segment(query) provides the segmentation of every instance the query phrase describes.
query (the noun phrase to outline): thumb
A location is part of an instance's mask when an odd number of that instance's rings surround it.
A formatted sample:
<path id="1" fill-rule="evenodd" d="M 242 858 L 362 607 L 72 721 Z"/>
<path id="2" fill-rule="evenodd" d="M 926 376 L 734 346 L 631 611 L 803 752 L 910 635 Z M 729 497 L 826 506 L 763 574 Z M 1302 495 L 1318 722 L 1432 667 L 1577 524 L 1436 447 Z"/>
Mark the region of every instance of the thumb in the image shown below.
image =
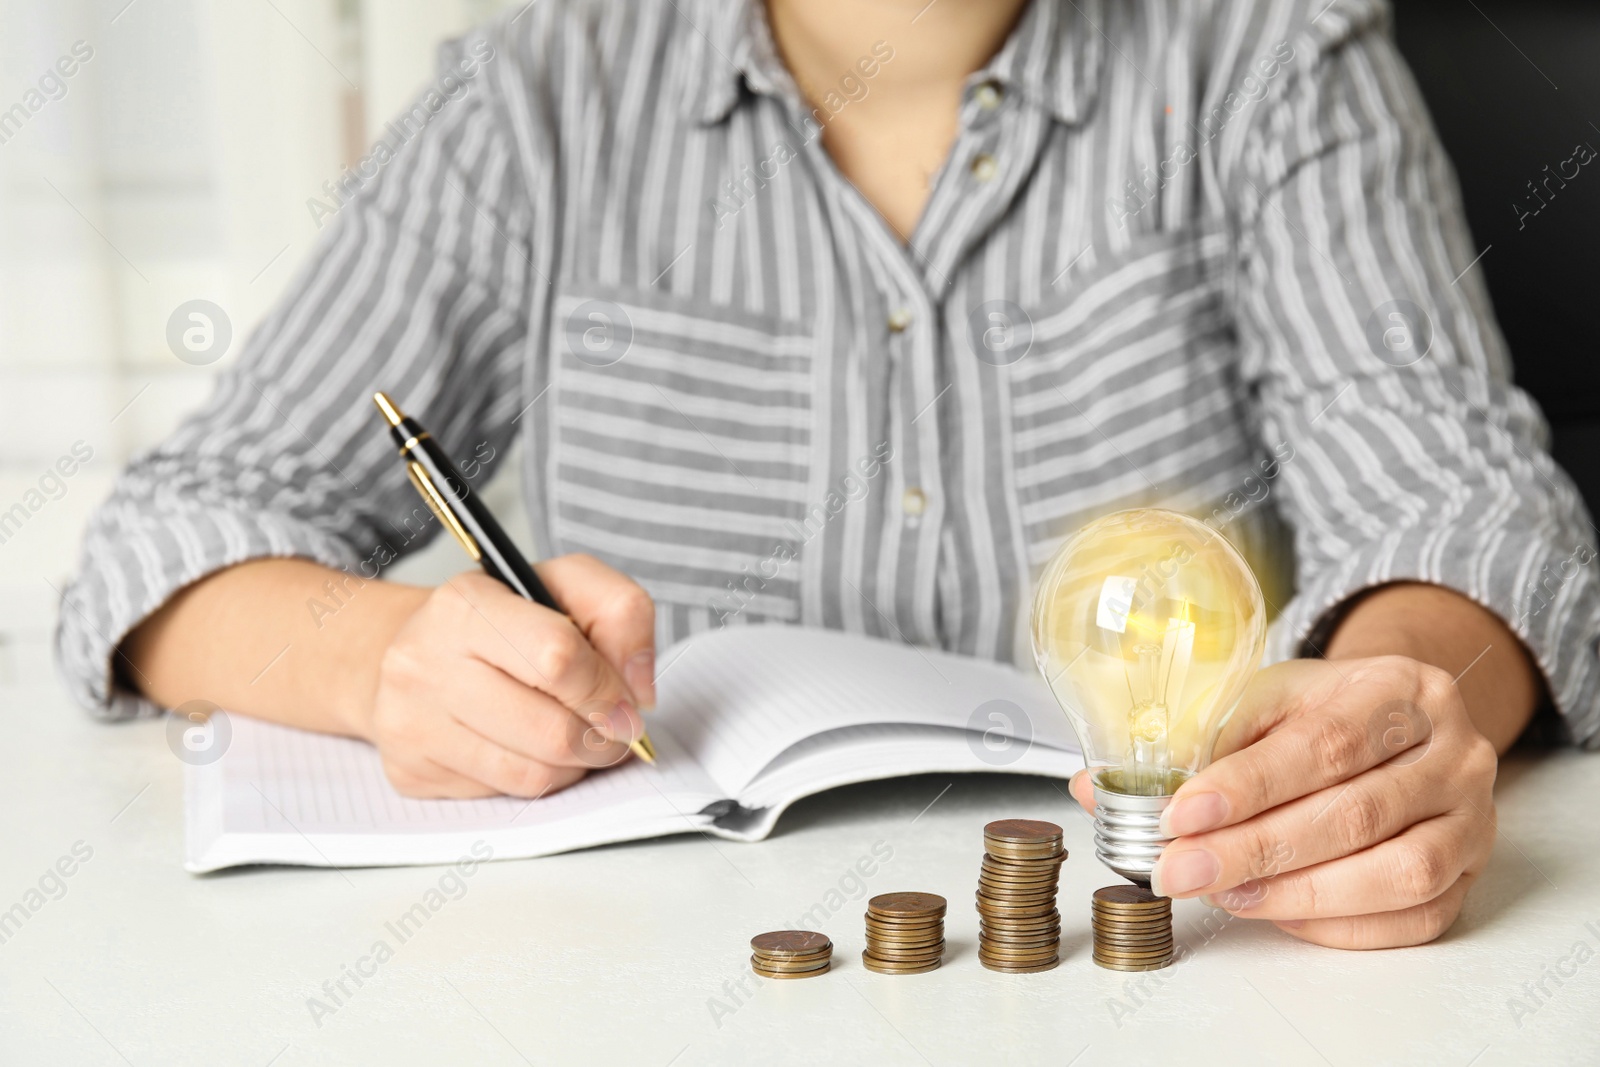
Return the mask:
<path id="1" fill-rule="evenodd" d="M 655 706 L 655 611 L 652 597 L 637 582 L 591 556 L 575 554 L 542 561 L 535 570 L 596 651 L 619 673 L 639 708 L 647 709 Z"/>

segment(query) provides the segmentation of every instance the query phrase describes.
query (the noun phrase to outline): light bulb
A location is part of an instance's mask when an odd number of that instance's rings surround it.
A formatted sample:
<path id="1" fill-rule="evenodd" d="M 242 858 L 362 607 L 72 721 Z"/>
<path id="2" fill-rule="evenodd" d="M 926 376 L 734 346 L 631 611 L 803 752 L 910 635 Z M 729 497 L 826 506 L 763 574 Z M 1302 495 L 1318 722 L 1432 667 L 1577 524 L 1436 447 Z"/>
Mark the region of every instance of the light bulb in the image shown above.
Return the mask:
<path id="1" fill-rule="evenodd" d="M 1033 601 L 1032 634 L 1037 665 L 1076 732 L 1095 789 L 1095 853 L 1107 866 L 1144 887 L 1165 843 L 1159 828 L 1160 814 L 1180 785 L 1211 762 L 1216 741 L 1262 657 L 1267 614 L 1259 585 L 1247 562 L 1221 534 L 1195 519 L 1167 510 L 1137 509 L 1114 513 L 1091 523 L 1061 545 L 1045 567 Z"/>

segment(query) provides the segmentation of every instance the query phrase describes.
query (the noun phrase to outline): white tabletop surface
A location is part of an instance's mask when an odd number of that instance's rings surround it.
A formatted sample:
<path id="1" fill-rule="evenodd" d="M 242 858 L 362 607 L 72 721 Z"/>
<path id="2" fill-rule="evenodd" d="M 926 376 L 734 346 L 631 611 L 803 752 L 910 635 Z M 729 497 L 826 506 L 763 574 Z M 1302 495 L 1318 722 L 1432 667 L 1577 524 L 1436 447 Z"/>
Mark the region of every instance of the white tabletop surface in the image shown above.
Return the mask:
<path id="1" fill-rule="evenodd" d="M 746 846 L 693 835 L 537 860 L 484 864 L 403 943 L 387 926 L 437 887 L 448 868 L 346 870 L 250 869 L 197 877 L 181 870 L 181 768 L 156 721 L 106 727 L 87 720 L 52 686 L 0 689 L 8 743 L 0 748 L 0 795 L 5 812 L 0 859 L 0 909 L 14 909 L 0 945 L 0 1062 L 8 1064 L 519 1064 L 523 1063 L 732 1064 L 1403 1064 L 1600 1063 L 1600 757 L 1567 752 L 1513 758 L 1501 769 L 1499 845 L 1461 920 L 1445 939 L 1424 948 L 1356 954 L 1305 946 L 1272 929 L 1183 901 L 1175 909 L 1178 937 L 1193 953 L 1154 977 L 1099 970 L 1088 957 L 1088 894 L 1117 880 L 1093 860 L 1088 821 L 1052 781 L 994 776 L 916 778 L 838 790 L 794 807 L 768 842 Z M 973 900 L 985 821 L 1010 816 L 1051 819 L 1064 825 L 1071 857 L 1063 869 L 1064 963 L 1053 972 L 1017 976 L 987 972 L 977 961 Z M 889 890 L 930 890 L 950 898 L 945 966 L 920 977 L 878 976 L 860 966 L 864 896 Z M 758 981 L 748 970 L 749 937 L 790 923 L 817 905 L 839 905 L 822 926 L 836 944 L 835 971 L 806 981 Z M 91 855 L 58 883 L 45 875 L 76 848 Z M 343 978 L 348 995 L 336 1007 L 322 984 Z M 369 956 L 380 939 L 392 952 L 380 965 Z M 861 860 L 872 873 L 858 888 L 851 876 Z M 313 1017 L 311 997 L 333 1008 Z"/>

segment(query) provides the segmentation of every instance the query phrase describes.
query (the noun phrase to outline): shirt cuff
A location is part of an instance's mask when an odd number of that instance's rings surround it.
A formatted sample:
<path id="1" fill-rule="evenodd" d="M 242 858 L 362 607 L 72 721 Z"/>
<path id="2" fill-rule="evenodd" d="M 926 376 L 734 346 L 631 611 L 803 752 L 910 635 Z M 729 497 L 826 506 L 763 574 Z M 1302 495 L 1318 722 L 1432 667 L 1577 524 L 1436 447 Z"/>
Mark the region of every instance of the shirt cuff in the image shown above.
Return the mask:
<path id="1" fill-rule="evenodd" d="M 1303 567 L 1298 591 L 1268 631 L 1267 663 L 1319 653 L 1349 600 L 1362 592 L 1387 583 L 1412 581 L 1443 586 L 1466 596 L 1498 616 L 1525 644 L 1542 672 L 1569 741 L 1591 749 L 1600 748 L 1600 662 L 1596 646 L 1600 631 L 1600 588 L 1595 573 L 1596 554 L 1585 540 L 1573 549 L 1536 536 L 1511 536 L 1451 527 L 1401 530 L 1307 574 Z"/>
<path id="2" fill-rule="evenodd" d="M 357 565 L 358 555 L 346 541 L 325 529 L 288 515 L 223 509 L 195 510 L 188 513 L 169 513 L 154 521 L 142 517 L 124 523 L 109 515 L 95 522 L 85 542 L 82 573 L 63 593 L 56 638 L 57 663 L 68 690 L 81 705 L 101 719 L 121 719 L 160 714 L 163 709 L 138 694 L 118 686 L 114 655 L 125 636 L 182 588 L 220 570 L 251 559 L 299 557 L 345 571 Z"/>

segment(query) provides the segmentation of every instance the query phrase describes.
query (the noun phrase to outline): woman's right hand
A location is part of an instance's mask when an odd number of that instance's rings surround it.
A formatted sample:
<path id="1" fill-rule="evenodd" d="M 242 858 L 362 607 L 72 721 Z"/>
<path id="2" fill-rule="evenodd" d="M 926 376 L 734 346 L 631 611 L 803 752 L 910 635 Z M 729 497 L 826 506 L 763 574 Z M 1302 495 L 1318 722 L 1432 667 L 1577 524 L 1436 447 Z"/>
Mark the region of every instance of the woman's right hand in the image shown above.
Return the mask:
<path id="1" fill-rule="evenodd" d="M 628 757 L 630 743 L 644 732 L 638 708 L 654 706 L 654 606 L 649 594 L 635 582 L 590 556 L 572 555 L 541 562 L 536 570 L 570 617 L 530 602 L 480 572 L 463 573 L 431 591 L 394 635 L 382 655 L 374 697 L 360 732 L 378 748 L 387 777 L 400 792 L 417 797 L 542 796 L 573 784 L 589 770 L 611 766 Z"/>

